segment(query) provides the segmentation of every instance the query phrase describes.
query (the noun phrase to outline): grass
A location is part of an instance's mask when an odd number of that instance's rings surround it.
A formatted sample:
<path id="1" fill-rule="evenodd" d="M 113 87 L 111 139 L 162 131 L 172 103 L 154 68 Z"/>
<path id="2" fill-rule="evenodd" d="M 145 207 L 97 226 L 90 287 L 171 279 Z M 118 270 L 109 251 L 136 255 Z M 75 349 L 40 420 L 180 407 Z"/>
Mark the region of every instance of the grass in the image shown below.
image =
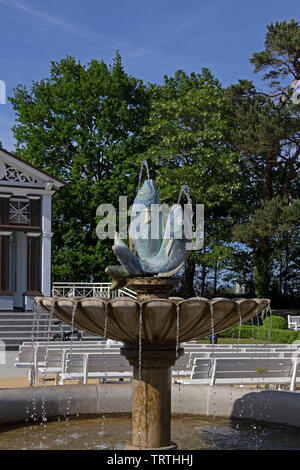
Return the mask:
<path id="1" fill-rule="evenodd" d="M 239 338 L 218 338 L 218 344 L 273 344 L 266 339 L 243 338 L 237 339 Z M 197 342 L 200 344 L 209 344 L 209 340 L 198 340 Z"/>

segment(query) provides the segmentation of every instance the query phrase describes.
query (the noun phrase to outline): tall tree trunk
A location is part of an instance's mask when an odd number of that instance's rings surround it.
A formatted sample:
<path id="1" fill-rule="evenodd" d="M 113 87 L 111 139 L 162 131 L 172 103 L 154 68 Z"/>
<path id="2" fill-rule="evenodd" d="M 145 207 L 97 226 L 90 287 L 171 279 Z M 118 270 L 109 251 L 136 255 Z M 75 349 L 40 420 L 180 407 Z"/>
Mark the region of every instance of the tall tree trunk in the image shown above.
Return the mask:
<path id="1" fill-rule="evenodd" d="M 216 297 L 217 291 L 217 283 L 218 267 L 218 260 L 216 260 L 214 268 L 214 283 L 213 292 L 214 290 L 213 296 Z"/>
<path id="2" fill-rule="evenodd" d="M 289 250 L 289 239 L 287 231 L 283 232 L 284 240 L 284 252 L 285 262 L 284 273 L 283 288 L 283 292 L 284 296 L 287 296 L 288 294 L 289 278 L 288 280 L 289 268 L 290 261 Z"/>
<path id="3" fill-rule="evenodd" d="M 185 273 L 184 294 L 184 298 L 194 297 L 194 283 L 195 269 L 195 265 L 194 260 L 190 258 L 191 259 L 188 259 L 185 265 Z"/>
<path id="4" fill-rule="evenodd" d="M 270 280 L 270 253 L 269 238 L 265 236 L 261 241 L 259 245 L 256 250 L 255 257 L 254 279 L 255 291 L 255 295 L 258 297 L 268 298 L 269 294 Z"/>
<path id="5" fill-rule="evenodd" d="M 202 264 L 201 275 L 201 289 L 200 294 L 203 298 L 205 295 L 205 289 L 206 277 L 207 273 L 206 266 L 203 266 Z"/>
<path id="6" fill-rule="evenodd" d="M 275 143 L 274 143 L 269 146 L 269 147 L 267 151 L 267 158 L 264 175 L 263 196 L 264 201 L 268 201 L 272 198 L 273 194 L 272 182 L 273 170 L 274 167 L 277 161 L 278 156 L 280 152 L 280 148 L 279 144 Z"/>
<path id="7" fill-rule="evenodd" d="M 271 276 L 270 275 L 270 242 L 269 237 L 263 237 L 260 242 L 256 250 L 255 257 L 254 275 L 255 295 L 258 297 L 269 297 L 270 280 Z M 272 181 L 273 169 L 277 161 L 278 156 L 280 152 L 280 147 L 278 143 L 274 143 L 269 146 L 267 153 L 267 159 L 264 176 L 263 195 L 263 200 L 268 201 L 272 199 L 273 195 Z"/>

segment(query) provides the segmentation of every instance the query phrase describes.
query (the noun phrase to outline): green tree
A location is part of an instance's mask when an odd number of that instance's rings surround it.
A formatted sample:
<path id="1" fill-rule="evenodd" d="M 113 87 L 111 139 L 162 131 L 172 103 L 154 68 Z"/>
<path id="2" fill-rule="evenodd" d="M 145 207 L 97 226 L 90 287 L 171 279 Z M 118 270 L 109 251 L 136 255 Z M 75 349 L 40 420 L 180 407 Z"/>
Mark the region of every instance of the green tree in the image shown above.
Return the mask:
<path id="1" fill-rule="evenodd" d="M 291 98 L 292 90 L 295 84 L 295 79 L 299 79 L 300 39 L 300 26 L 293 20 L 289 23 L 283 22 L 269 25 L 265 43 L 265 50 L 259 53 L 254 53 L 251 61 L 255 67 L 255 72 L 266 71 L 263 79 L 270 81 L 271 92 L 267 93 L 258 91 L 250 81 L 240 80 L 238 84 L 229 87 L 225 93 L 232 105 L 232 140 L 237 148 L 241 153 L 244 165 L 252 173 L 249 180 L 255 188 L 256 198 L 247 218 L 240 223 L 244 227 L 235 230 L 235 236 L 253 249 L 255 290 L 257 296 L 269 296 L 272 277 L 273 257 L 273 248 L 268 230 L 264 230 L 264 214 L 269 202 L 278 196 L 282 198 L 281 205 L 288 204 L 288 198 L 296 199 L 299 195 L 299 182 L 297 178 L 297 173 L 299 168 L 300 142 L 300 124 L 299 105 L 294 103 Z M 260 225 L 260 230 L 251 222 L 253 210 L 261 210 L 260 216 L 255 212 L 255 223 Z M 288 78 L 293 82 L 287 85 L 277 80 Z"/>
<path id="2" fill-rule="evenodd" d="M 173 77 L 165 77 L 163 85 L 153 87 L 151 111 L 148 124 L 144 128 L 153 141 L 145 155 L 153 157 L 158 164 L 157 181 L 163 202 L 170 204 L 177 200 L 181 185 L 189 185 L 193 204 L 205 204 L 205 246 L 210 252 L 214 244 L 220 245 L 229 240 L 231 227 L 240 215 L 242 208 L 242 198 L 237 197 L 243 186 L 243 177 L 239 165 L 239 153 L 232 150 L 228 142 L 229 128 L 228 112 L 229 107 L 224 97 L 224 92 L 220 84 L 207 69 L 203 69 L 201 74 L 187 74 L 181 70 L 177 71 Z M 185 267 L 184 296 L 193 296 L 196 266 L 204 260 L 200 253 L 192 252 Z M 212 251 L 216 255 L 214 260 L 218 263 L 220 252 Z"/>
<path id="3" fill-rule="evenodd" d="M 17 144 L 17 154 L 23 159 L 35 165 L 66 182 L 66 186 L 62 193 L 53 197 L 53 280 L 88 281 L 92 276 L 95 280 L 103 280 L 105 266 L 117 261 L 111 249 L 112 240 L 99 240 L 96 235 L 96 209 L 100 203 L 109 203 L 117 207 L 119 195 L 127 195 L 131 201 L 136 191 L 139 169 L 138 155 L 146 149 L 148 140 L 141 130 L 147 119 L 149 108 L 149 92 L 142 82 L 126 74 L 123 68 L 120 55 L 117 53 L 112 66 L 95 60 L 85 66 L 71 57 L 51 63 L 50 76 L 38 82 L 34 82 L 30 91 L 20 84 L 15 90 L 11 101 L 17 117 L 17 122 L 13 129 Z"/>
<path id="4" fill-rule="evenodd" d="M 234 230 L 234 234 L 236 238 L 257 251 L 262 239 L 268 238 L 269 255 L 268 260 L 261 255 L 260 266 L 260 270 L 267 269 L 272 269 L 274 276 L 276 269 L 276 264 L 279 257 L 279 265 L 277 267 L 280 291 L 286 295 L 296 293 L 299 289 L 299 261 L 300 257 L 299 244 L 300 222 L 300 199 L 289 201 L 278 196 L 264 202 L 261 207 L 252 214 L 248 222 L 235 226 Z M 262 290 L 264 286 L 255 286 Z M 294 276 L 296 283 L 291 283 Z M 287 286 L 288 281 L 290 285 L 290 291 Z M 256 256 L 256 260 L 261 253 L 259 252 Z"/>
<path id="5" fill-rule="evenodd" d="M 267 31 L 265 39 L 265 49 L 260 52 L 254 53 L 250 61 L 255 67 L 255 73 L 264 71 L 263 80 L 268 81 L 271 89 L 273 90 L 272 96 L 279 99 L 283 103 L 287 101 L 288 97 L 297 85 L 297 81 L 300 80 L 300 63 L 299 59 L 300 53 L 300 32 L 299 23 L 293 19 L 289 22 L 285 21 L 267 24 Z M 283 82 L 286 78 L 287 83 Z"/>

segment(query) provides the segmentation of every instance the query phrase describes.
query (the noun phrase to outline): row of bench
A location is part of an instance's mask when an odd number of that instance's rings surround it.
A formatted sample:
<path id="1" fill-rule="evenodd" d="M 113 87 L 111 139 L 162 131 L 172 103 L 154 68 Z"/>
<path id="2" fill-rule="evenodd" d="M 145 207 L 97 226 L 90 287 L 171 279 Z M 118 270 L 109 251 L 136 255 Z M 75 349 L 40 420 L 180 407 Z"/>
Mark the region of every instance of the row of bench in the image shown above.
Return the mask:
<path id="1" fill-rule="evenodd" d="M 291 391 L 295 390 L 297 385 L 300 381 L 300 371 L 298 359 L 290 358 L 277 358 L 271 357 L 267 358 L 243 358 L 245 357 L 235 358 L 209 358 L 205 359 L 195 358 L 190 379 L 180 379 L 176 381 L 185 384 L 197 384 L 214 386 L 215 385 L 256 385 L 260 384 L 277 385 L 287 385 Z"/>
<path id="2" fill-rule="evenodd" d="M 120 355 L 120 346 L 114 344 L 107 347 L 105 343 L 95 342 L 76 342 L 71 345 L 65 342 L 59 343 L 24 343 L 19 349 L 19 356 L 14 366 L 29 369 L 29 378 L 31 387 L 38 384 L 39 372 L 45 377 L 55 375 L 60 384 L 63 384 L 66 379 L 82 379 L 83 383 L 87 383 L 88 378 L 122 378 L 126 377 L 131 378 L 132 374 L 132 368 L 124 357 Z"/>
<path id="3" fill-rule="evenodd" d="M 258 345 L 254 348 L 248 345 L 238 348 L 225 345 L 199 345 L 195 343 L 181 344 L 185 350 L 185 355 L 179 359 L 173 368 L 172 373 L 174 380 L 181 381 L 188 383 L 219 384 L 219 379 L 225 379 L 230 383 L 252 383 L 276 383 L 289 384 L 291 389 L 295 387 L 298 369 L 293 367 L 297 362 L 298 354 L 300 348 L 297 344 L 293 348 L 282 345 Z M 20 348 L 16 366 L 30 368 L 30 385 L 37 385 L 39 372 L 44 378 L 55 375 L 57 383 L 63 384 L 67 379 L 77 379 L 85 383 L 91 378 L 96 378 L 100 380 L 132 378 L 132 369 L 125 358 L 120 355 L 120 345 L 110 345 L 109 349 L 104 342 L 90 341 L 92 342 L 56 343 L 24 343 Z M 269 368 L 277 363 L 286 367 L 274 373 L 274 368 Z M 221 378 L 218 375 L 222 366 Z M 236 370 L 231 369 L 233 363 Z M 224 375 L 226 369 L 228 375 Z"/>

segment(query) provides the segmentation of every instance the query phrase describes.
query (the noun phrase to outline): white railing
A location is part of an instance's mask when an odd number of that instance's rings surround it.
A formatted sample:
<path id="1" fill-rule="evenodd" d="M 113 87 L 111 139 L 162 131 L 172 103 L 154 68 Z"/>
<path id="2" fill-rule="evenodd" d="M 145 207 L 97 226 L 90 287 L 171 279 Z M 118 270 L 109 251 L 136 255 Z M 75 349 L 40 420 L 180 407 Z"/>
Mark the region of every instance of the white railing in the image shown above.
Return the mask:
<path id="1" fill-rule="evenodd" d="M 121 297 L 128 296 L 126 297 L 136 298 L 136 293 L 132 290 L 125 287 L 116 291 L 111 291 L 109 282 L 95 283 L 86 283 L 58 282 L 54 282 L 52 286 L 52 297 L 99 297 L 112 298 Z"/>
<path id="2" fill-rule="evenodd" d="M 300 330 L 300 316 L 294 316 L 288 315 L 288 329 L 292 329 L 297 331 Z"/>

